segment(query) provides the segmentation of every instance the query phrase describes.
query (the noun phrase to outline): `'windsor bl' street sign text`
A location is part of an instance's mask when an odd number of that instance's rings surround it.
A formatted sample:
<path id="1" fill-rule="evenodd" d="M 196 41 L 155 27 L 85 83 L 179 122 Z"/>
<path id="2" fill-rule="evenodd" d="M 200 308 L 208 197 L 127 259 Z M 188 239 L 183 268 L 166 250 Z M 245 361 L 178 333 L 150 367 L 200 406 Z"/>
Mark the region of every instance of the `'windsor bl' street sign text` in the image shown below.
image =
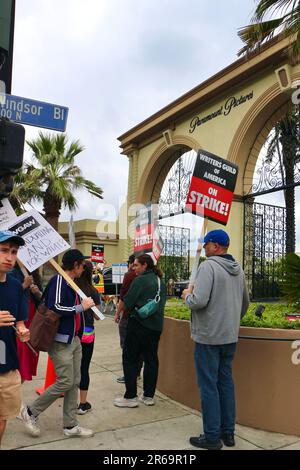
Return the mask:
<path id="1" fill-rule="evenodd" d="M 68 108 L 61 106 L 38 101 L 12 95 L 2 94 L 0 98 L 0 117 L 8 119 L 22 124 L 54 130 L 64 132 L 66 128 L 68 113 Z"/>

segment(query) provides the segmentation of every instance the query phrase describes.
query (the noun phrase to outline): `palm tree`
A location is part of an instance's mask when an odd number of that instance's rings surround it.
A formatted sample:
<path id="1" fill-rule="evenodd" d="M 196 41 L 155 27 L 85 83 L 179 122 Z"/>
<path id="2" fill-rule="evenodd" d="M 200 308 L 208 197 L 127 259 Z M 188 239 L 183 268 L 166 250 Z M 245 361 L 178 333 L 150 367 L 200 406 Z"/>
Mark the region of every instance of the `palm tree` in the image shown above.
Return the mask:
<path id="1" fill-rule="evenodd" d="M 75 163 L 75 157 L 83 151 L 84 149 L 78 140 L 68 144 L 68 137 L 64 134 L 44 134 L 40 132 L 38 138 L 27 142 L 33 153 L 33 162 L 25 164 L 23 170 L 16 178 L 14 188 L 11 197 L 15 206 L 21 205 L 27 202 L 31 202 L 36 201 L 43 202 L 45 217 L 52 226 L 57 230 L 60 211 L 62 207 L 66 207 L 72 211 L 77 207 L 77 201 L 74 194 L 76 190 L 84 188 L 92 195 L 102 199 L 102 189 L 92 182 L 84 178 L 80 169 Z"/>
<path id="2" fill-rule="evenodd" d="M 238 33 L 239 36 L 246 45 L 238 52 L 238 55 L 242 55 L 258 49 L 264 43 L 273 38 L 274 34 L 282 32 L 287 36 L 295 37 L 291 50 L 293 56 L 297 56 L 300 51 L 300 0 L 260 0 L 257 6 L 252 19 L 252 24 L 249 25 L 240 29 Z M 275 16 L 275 18 L 267 19 L 264 18 Z"/>
<path id="3" fill-rule="evenodd" d="M 286 244 L 285 249 L 287 254 L 295 252 L 296 243 L 295 230 L 295 172 L 296 166 L 299 160 L 300 143 L 299 134 L 300 136 L 299 116 L 299 112 L 291 108 L 284 117 L 276 125 L 273 131 L 272 136 L 267 149 L 266 162 L 271 163 L 278 158 L 279 160 L 279 167 L 281 175 L 282 185 L 285 187 L 284 194 L 286 209 Z"/>

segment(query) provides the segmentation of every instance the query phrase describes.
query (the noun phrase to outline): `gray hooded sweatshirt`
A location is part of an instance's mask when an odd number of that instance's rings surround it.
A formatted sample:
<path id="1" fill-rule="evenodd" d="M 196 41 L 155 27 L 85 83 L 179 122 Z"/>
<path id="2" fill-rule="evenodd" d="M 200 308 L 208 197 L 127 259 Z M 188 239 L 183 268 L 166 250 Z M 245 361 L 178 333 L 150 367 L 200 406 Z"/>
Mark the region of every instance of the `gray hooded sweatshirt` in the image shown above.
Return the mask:
<path id="1" fill-rule="evenodd" d="M 235 343 L 238 341 L 238 336 L 241 317 L 246 313 L 249 305 L 249 297 L 246 285 L 244 273 L 238 262 L 233 259 L 229 254 L 227 257 L 219 256 L 213 256 L 208 258 L 203 262 L 199 266 L 195 282 L 193 293 L 187 296 L 185 302 L 192 312 L 191 321 L 191 336 L 194 341 L 198 343 L 213 345 L 219 345 Z"/>

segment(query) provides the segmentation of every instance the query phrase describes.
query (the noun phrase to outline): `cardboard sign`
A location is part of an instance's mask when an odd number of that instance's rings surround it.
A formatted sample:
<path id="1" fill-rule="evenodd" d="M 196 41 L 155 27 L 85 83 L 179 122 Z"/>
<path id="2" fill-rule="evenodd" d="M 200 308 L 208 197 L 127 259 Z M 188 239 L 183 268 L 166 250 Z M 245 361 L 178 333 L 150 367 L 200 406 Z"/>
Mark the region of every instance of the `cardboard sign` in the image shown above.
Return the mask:
<path id="1" fill-rule="evenodd" d="M 128 267 L 127 263 L 118 263 L 120 264 L 115 263 L 113 264 L 112 265 L 112 282 L 115 284 L 122 284 L 123 282 L 124 276 L 127 272 L 128 271 Z"/>
<path id="2" fill-rule="evenodd" d="M 141 209 L 137 214 L 135 222 L 134 254 L 138 256 L 142 254 L 149 254 L 153 259 L 156 263 L 163 249 L 163 242 L 160 236 L 158 225 L 157 206 L 154 206 L 150 203 L 149 203 Z"/>
<path id="3" fill-rule="evenodd" d="M 191 182 L 186 202 L 186 212 L 191 212 L 205 217 L 221 224 L 226 225 L 228 221 L 238 173 L 238 168 L 235 164 L 203 150 L 199 150 L 193 176 Z"/>
<path id="4" fill-rule="evenodd" d="M 17 217 L 8 199 L 2 199 L 4 200 L 0 200 L 0 229 L 5 226 L 6 227 L 10 220 L 12 220 Z"/>
<path id="5" fill-rule="evenodd" d="M 26 245 L 19 248 L 18 257 L 28 270 L 30 273 L 64 251 L 71 247 L 37 211 L 32 210 L 25 213 L 6 224 L 5 228 L 24 238 Z"/>
<path id="6" fill-rule="evenodd" d="M 100 263 L 104 263 L 104 246 L 103 244 L 99 245 L 95 244 L 92 244 L 91 255 L 91 261 L 93 262 Z"/>

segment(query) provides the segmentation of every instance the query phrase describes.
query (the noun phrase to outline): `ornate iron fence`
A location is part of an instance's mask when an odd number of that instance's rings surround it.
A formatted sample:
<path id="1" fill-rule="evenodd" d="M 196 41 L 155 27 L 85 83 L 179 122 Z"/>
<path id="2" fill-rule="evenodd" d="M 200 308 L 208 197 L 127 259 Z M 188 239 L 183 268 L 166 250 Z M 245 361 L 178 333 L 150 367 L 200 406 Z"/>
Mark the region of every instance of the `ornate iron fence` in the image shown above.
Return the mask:
<path id="1" fill-rule="evenodd" d="M 163 272 L 166 284 L 171 287 L 172 283 L 189 279 L 190 248 L 190 230 L 191 229 L 160 225 L 159 230 L 164 243 L 164 249 L 162 255 L 159 260 L 159 266 Z"/>
<path id="2" fill-rule="evenodd" d="M 262 300 L 275 299 L 280 297 L 280 284 L 283 278 L 283 259 L 285 255 L 286 239 L 286 208 L 275 206 L 252 202 L 248 199 L 244 205 L 244 270 L 251 298 L 254 300 Z"/>

